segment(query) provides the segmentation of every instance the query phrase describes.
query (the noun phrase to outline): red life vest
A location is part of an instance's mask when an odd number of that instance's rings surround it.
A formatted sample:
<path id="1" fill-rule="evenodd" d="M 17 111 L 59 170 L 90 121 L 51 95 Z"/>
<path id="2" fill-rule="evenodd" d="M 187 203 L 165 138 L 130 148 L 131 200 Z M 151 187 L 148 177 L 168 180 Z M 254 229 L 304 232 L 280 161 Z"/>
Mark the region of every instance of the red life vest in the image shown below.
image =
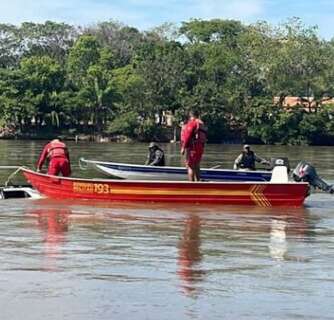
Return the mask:
<path id="1" fill-rule="evenodd" d="M 191 148 L 195 146 L 195 145 L 199 145 L 204 146 L 207 140 L 207 130 L 202 121 L 198 119 L 192 119 L 183 127 L 182 131 L 181 136 L 182 147 L 187 148 Z"/>
<path id="2" fill-rule="evenodd" d="M 197 123 L 197 127 L 194 133 L 194 140 L 197 142 L 204 144 L 207 142 L 207 129 L 204 125 L 204 124 L 201 120 L 197 119 L 196 121 Z"/>
<path id="3" fill-rule="evenodd" d="M 47 149 L 48 155 L 46 156 L 50 159 L 57 157 L 67 157 L 67 149 L 66 145 L 62 142 L 58 141 L 51 141 L 49 144 L 48 151 Z"/>

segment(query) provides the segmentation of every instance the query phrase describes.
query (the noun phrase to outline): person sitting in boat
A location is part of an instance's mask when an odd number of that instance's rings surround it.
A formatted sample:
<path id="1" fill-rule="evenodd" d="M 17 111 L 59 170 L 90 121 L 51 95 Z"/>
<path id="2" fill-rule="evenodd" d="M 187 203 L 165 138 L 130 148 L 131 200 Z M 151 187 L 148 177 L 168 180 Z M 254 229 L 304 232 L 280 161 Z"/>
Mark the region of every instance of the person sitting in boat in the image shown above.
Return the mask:
<path id="1" fill-rule="evenodd" d="M 59 175 L 60 172 L 64 177 L 70 176 L 71 172 L 69 153 L 67 147 L 64 142 L 62 142 L 60 138 L 56 138 L 48 143 L 43 149 L 38 161 L 37 166 L 37 172 L 40 172 L 42 168 L 45 161 L 47 160 L 49 161 L 47 174 L 52 175 Z"/>
<path id="2" fill-rule="evenodd" d="M 258 162 L 265 165 L 270 165 L 270 162 L 256 155 L 254 151 L 252 151 L 250 146 L 248 144 L 244 145 L 242 153 L 237 157 L 234 163 L 234 169 L 241 169 L 256 170 L 255 166 L 255 162 Z"/>
<path id="3" fill-rule="evenodd" d="M 165 166 L 165 159 L 164 152 L 156 143 L 152 142 L 149 145 L 149 151 L 147 157 L 147 161 L 146 159 L 145 165 L 156 166 Z"/>

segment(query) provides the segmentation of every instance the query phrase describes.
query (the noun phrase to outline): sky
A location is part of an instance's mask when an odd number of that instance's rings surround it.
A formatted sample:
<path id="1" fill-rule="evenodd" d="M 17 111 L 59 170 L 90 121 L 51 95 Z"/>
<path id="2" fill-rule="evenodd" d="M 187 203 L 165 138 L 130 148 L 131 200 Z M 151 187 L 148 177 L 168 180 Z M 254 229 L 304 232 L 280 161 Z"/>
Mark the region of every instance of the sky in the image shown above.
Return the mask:
<path id="1" fill-rule="evenodd" d="M 319 29 L 319 35 L 328 40 L 334 37 L 334 0 L 0 0 L 0 23 L 19 24 L 26 21 L 41 22 L 49 20 L 84 26 L 91 25 L 98 22 L 111 20 L 118 21 L 142 30 L 147 30 L 167 22 L 179 23 L 193 18 L 204 19 L 211 19 L 216 18 L 241 20 L 244 24 L 253 23 L 260 20 L 264 20 L 274 24 L 285 22 L 288 18 L 295 17 L 301 18 L 305 25 L 310 26 L 318 25 Z"/>

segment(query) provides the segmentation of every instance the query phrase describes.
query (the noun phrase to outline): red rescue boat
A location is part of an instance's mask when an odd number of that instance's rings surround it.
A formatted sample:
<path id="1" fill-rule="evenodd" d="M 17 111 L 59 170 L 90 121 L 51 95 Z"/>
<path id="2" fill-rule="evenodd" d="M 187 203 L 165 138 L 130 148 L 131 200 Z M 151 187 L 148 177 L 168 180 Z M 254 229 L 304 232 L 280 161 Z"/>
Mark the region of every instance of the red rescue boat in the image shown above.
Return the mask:
<path id="1" fill-rule="evenodd" d="M 256 205 L 265 207 L 276 206 L 290 206 L 297 207 L 302 205 L 308 194 L 309 184 L 305 183 L 288 182 L 284 183 L 260 182 L 190 182 L 168 181 L 139 181 L 123 180 L 101 179 L 86 179 L 52 176 L 47 175 L 23 168 L 22 171 L 27 180 L 42 194 L 48 197 L 66 199 L 86 199 L 108 201 L 141 201 L 191 203 L 216 203 L 230 205 Z"/>

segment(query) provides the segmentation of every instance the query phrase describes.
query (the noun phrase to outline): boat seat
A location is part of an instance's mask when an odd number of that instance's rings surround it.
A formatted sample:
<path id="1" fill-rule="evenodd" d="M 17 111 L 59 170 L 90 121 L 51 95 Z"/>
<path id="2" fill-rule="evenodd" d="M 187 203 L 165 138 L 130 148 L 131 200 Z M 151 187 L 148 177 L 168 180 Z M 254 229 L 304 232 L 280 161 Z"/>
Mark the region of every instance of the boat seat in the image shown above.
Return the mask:
<path id="1" fill-rule="evenodd" d="M 277 166 L 273 168 L 272 172 L 272 176 L 270 182 L 277 183 L 284 183 L 288 182 L 288 174 L 287 167 L 285 166 Z"/>

